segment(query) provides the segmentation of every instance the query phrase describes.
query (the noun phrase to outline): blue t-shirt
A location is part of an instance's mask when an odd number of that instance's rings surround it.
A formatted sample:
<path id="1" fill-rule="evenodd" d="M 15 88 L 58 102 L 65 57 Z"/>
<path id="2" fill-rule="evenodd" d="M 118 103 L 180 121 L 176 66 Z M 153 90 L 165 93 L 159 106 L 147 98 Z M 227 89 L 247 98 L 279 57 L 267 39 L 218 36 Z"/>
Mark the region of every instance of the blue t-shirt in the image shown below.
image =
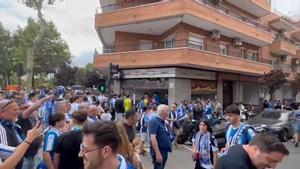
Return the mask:
<path id="1" fill-rule="evenodd" d="M 239 128 L 234 128 L 232 127 L 234 126 L 230 125 L 226 133 L 226 138 L 227 142 L 226 144 L 230 147 L 236 144 L 243 144 L 241 145 L 248 144 L 252 140 L 255 135 L 255 133 L 251 127 L 245 124 L 241 124 Z"/>
<path id="2" fill-rule="evenodd" d="M 140 132 L 145 133 L 148 131 L 148 124 L 149 118 L 147 113 L 145 112 L 144 112 L 141 119 L 140 124 L 141 122 L 141 127 Z"/>
<path id="3" fill-rule="evenodd" d="M 156 137 L 158 145 L 160 152 L 171 152 L 171 133 L 168 126 L 166 124 L 164 120 L 162 119 L 157 115 L 156 115 L 152 117 L 149 122 L 149 131 L 150 135 L 152 134 L 156 135 Z M 155 154 L 155 152 L 151 144 L 150 152 L 153 157 Z"/>
<path id="4" fill-rule="evenodd" d="M 45 136 L 44 141 L 43 151 L 45 152 L 49 152 L 52 159 L 54 158 L 54 154 L 57 146 L 59 135 L 60 137 L 61 132 L 56 129 L 52 127 L 47 131 L 47 132 Z"/>
<path id="5" fill-rule="evenodd" d="M 171 133 L 167 125 L 163 119 L 162 119 L 157 115 L 156 115 L 152 117 L 149 122 L 149 131 L 150 135 L 153 134 L 155 134 L 159 150 L 161 151 L 159 152 L 171 152 L 172 150 L 171 137 Z M 151 155 L 155 155 L 155 152 L 152 146 L 152 144 L 150 150 Z"/>

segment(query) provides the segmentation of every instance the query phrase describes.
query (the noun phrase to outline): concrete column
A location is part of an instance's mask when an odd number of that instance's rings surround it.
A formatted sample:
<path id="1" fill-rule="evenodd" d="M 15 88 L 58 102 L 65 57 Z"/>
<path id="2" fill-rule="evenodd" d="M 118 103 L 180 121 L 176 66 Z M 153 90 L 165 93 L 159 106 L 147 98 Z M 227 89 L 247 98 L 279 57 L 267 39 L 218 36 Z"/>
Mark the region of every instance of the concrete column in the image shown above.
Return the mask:
<path id="1" fill-rule="evenodd" d="M 242 102 L 243 100 L 243 87 L 242 83 L 238 81 L 234 81 L 233 84 L 233 99 L 234 103 L 238 102 Z"/>
<path id="2" fill-rule="evenodd" d="M 120 94 L 121 92 L 121 81 L 119 80 L 114 80 L 113 83 L 112 87 L 112 91 L 116 94 Z"/>
<path id="3" fill-rule="evenodd" d="M 217 99 L 220 104 L 223 105 L 223 80 L 218 80 L 217 85 Z"/>
<path id="4" fill-rule="evenodd" d="M 173 102 L 179 103 L 184 100 L 191 100 L 191 80 L 189 79 L 184 79 L 170 78 L 169 81 L 168 96 L 168 100 L 170 106 Z"/>
<path id="5" fill-rule="evenodd" d="M 274 99 L 277 100 L 283 101 L 283 89 L 281 88 L 277 90 L 274 92 Z"/>
<path id="6" fill-rule="evenodd" d="M 300 92 L 297 92 L 296 98 L 296 102 L 300 102 Z"/>

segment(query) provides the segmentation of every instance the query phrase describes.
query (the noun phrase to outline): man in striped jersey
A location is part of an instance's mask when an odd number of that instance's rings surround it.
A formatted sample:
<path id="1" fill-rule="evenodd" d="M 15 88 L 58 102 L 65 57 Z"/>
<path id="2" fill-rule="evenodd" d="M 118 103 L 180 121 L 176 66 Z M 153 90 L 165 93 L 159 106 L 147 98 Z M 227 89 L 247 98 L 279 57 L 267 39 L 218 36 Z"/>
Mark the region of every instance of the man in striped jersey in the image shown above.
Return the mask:
<path id="1" fill-rule="evenodd" d="M 19 125 L 18 125 L 14 123 L 18 120 L 19 112 L 19 107 L 17 103 L 12 100 L 9 100 L 5 99 L 0 101 L 0 125 L 2 126 L 0 129 L 0 143 L 4 145 L 5 146 L 16 147 L 24 141 L 25 137 L 25 136 Z M 21 169 L 22 167 L 23 160 L 22 159 L 16 167 L 16 169 Z"/>

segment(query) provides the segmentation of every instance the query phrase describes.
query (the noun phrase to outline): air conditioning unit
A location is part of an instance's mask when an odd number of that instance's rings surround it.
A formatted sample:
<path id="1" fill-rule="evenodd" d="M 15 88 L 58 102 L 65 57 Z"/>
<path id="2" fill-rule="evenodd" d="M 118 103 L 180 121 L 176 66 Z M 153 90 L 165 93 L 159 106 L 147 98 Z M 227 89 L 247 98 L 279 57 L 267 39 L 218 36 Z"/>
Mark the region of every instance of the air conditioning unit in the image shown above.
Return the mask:
<path id="1" fill-rule="evenodd" d="M 220 37 L 221 35 L 219 30 L 212 30 L 211 35 L 211 39 L 220 39 Z"/>
<path id="2" fill-rule="evenodd" d="M 287 61 L 287 55 L 281 55 L 282 62 L 283 61 Z"/>
<path id="3" fill-rule="evenodd" d="M 234 38 L 233 41 L 233 46 L 238 46 L 236 47 L 241 46 L 242 46 L 242 40 L 239 38 Z"/>
<path id="4" fill-rule="evenodd" d="M 279 32 L 279 35 L 284 36 L 286 35 L 286 30 L 285 29 L 281 29 L 277 32 Z"/>

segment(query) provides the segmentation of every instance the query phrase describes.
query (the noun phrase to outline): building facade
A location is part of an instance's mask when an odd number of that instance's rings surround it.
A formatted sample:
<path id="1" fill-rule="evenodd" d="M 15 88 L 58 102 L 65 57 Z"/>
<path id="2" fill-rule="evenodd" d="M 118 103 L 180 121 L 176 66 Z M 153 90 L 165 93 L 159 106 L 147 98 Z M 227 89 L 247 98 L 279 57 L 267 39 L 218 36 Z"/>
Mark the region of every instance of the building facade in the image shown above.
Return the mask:
<path id="1" fill-rule="evenodd" d="M 258 105 L 262 98 L 261 86 L 258 82 L 259 77 L 276 67 L 293 74 L 298 71 L 297 66 L 300 62 L 300 48 L 296 45 L 300 38 L 300 31 L 294 21 L 272 12 L 271 7 L 271 2 L 267 0 L 100 0 L 100 5 L 95 16 L 95 28 L 104 47 L 95 50 L 94 63 L 96 67 L 103 68 L 107 67 L 109 63 L 119 64 L 122 74 L 119 80 L 115 80 L 113 87 L 115 93 L 123 92 L 131 94 L 135 93 L 138 99 L 145 92 L 151 93 L 156 92 L 163 96 L 167 95 L 169 103 L 192 99 L 201 97 L 205 98 L 216 99 L 225 106 L 237 102 L 248 104 Z M 276 99 L 294 99 L 292 89 L 287 85 L 275 93 Z"/>

